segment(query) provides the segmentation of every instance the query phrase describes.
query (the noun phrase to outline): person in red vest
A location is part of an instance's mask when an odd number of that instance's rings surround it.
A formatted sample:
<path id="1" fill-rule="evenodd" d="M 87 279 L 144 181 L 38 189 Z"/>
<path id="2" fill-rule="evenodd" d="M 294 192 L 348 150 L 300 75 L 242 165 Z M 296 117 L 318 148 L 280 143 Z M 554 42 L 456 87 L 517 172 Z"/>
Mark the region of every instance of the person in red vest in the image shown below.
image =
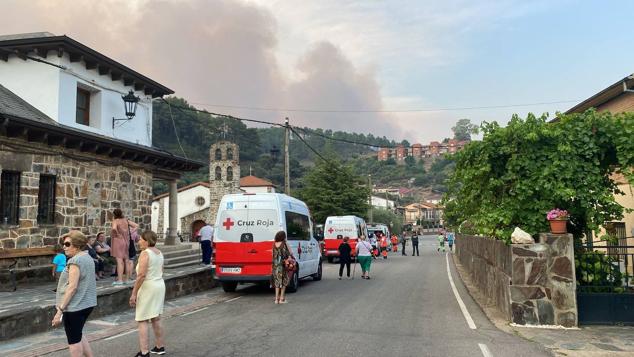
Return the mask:
<path id="1" fill-rule="evenodd" d="M 387 259 L 388 251 L 388 240 L 386 236 L 381 234 L 380 239 L 380 246 L 382 254 L 384 259 Z"/>
<path id="2" fill-rule="evenodd" d="M 398 239 L 396 235 L 392 235 L 391 240 L 392 248 L 392 252 L 397 252 L 398 250 Z"/>

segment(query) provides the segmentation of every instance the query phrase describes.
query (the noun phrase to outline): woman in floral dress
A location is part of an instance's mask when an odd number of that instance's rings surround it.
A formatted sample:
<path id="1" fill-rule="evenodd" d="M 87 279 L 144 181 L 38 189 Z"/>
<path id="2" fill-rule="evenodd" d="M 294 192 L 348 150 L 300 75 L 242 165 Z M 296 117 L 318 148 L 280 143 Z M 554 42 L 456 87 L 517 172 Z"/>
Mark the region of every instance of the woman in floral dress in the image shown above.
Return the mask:
<path id="1" fill-rule="evenodd" d="M 285 269 L 284 260 L 291 255 L 286 242 L 286 234 L 284 231 L 280 231 L 275 235 L 275 239 L 272 251 L 273 260 L 272 261 L 272 284 L 275 289 L 275 304 L 282 304 L 286 303 L 285 296 L 285 290 L 288 285 L 289 281 L 288 271 Z"/>

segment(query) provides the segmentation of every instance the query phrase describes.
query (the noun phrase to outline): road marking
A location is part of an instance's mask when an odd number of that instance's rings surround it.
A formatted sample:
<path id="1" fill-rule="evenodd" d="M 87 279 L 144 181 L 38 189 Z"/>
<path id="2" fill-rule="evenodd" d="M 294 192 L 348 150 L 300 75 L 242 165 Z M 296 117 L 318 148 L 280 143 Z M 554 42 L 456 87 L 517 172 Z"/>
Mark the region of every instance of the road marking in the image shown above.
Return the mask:
<path id="1" fill-rule="evenodd" d="M 481 351 L 484 357 L 493 357 L 493 356 L 489 350 L 487 346 L 488 345 L 483 344 L 479 343 L 481 344 L 478 344 Z"/>
<path id="2" fill-rule="evenodd" d="M 200 312 L 209 308 L 210 307 L 205 307 L 203 308 L 202 308 L 188 312 L 184 314 L 180 315 L 181 316 L 186 316 L 194 314 Z"/>
<path id="3" fill-rule="evenodd" d="M 132 329 L 132 330 L 115 335 L 104 339 L 105 340 L 111 340 L 120 337 L 136 332 L 136 329 Z"/>
<path id="4" fill-rule="evenodd" d="M 92 321 L 88 321 L 88 323 L 97 324 L 95 325 L 110 326 L 117 326 L 118 324 L 118 323 L 106 321 L 100 320 L 90 320 Z"/>
<path id="5" fill-rule="evenodd" d="M 238 297 L 225 301 L 227 304 L 227 302 L 231 302 L 236 300 L 242 297 L 243 296 L 238 296 Z"/>
<path id="6" fill-rule="evenodd" d="M 446 253 L 446 258 L 448 278 L 454 294 L 462 312 L 468 324 L 469 328 L 473 329 L 477 329 L 477 328 L 463 301 L 460 296 L 457 290 L 451 275 L 449 262 L 448 255 L 450 253 Z"/>

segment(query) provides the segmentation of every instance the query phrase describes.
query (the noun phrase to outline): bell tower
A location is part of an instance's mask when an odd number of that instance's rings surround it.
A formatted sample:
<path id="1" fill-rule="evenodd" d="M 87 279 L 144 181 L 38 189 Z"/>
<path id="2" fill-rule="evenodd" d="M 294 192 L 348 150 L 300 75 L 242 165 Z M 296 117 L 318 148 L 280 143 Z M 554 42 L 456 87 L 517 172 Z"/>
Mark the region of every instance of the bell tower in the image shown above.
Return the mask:
<path id="1" fill-rule="evenodd" d="M 238 193 L 240 192 L 239 182 L 240 178 L 239 153 L 239 147 L 237 144 L 224 140 L 212 144 L 210 148 L 209 159 L 210 206 L 209 217 L 208 221 L 214 225 L 220 202 L 220 201 L 225 194 Z"/>

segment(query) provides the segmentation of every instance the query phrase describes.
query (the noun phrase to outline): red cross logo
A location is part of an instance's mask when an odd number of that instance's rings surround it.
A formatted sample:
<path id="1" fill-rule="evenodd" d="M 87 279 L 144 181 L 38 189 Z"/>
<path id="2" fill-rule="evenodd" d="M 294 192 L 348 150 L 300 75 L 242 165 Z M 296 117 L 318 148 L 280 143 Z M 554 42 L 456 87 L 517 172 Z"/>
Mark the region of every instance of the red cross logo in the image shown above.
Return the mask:
<path id="1" fill-rule="evenodd" d="M 332 234 L 334 230 L 333 229 L 331 226 L 328 231 L 331 235 Z"/>
<path id="2" fill-rule="evenodd" d="M 235 225 L 235 223 L 228 217 L 225 222 L 222 223 L 226 230 L 230 230 L 233 225 Z"/>

